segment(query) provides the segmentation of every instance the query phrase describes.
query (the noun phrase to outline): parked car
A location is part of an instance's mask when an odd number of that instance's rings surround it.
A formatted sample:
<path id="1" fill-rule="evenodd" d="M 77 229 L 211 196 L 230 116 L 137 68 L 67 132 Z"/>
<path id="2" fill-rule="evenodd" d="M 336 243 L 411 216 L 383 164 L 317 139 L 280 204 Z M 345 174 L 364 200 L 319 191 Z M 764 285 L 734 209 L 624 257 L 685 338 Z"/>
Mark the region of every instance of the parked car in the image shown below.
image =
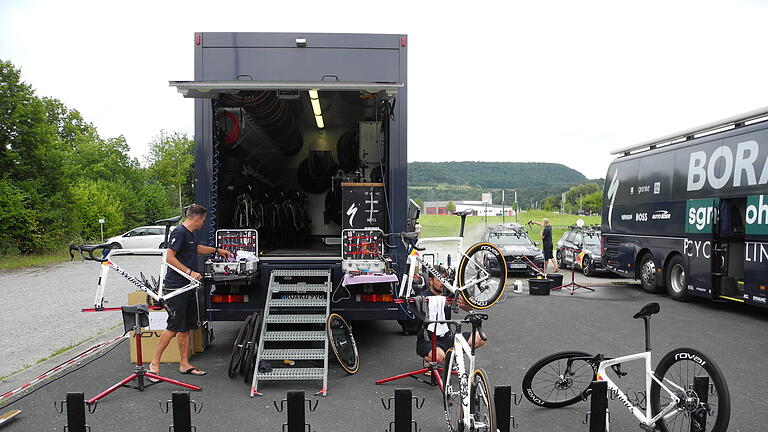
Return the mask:
<path id="1" fill-rule="evenodd" d="M 505 256 L 508 273 L 529 273 L 533 274 L 538 273 L 531 263 L 539 269 L 543 268 L 544 260 L 543 252 L 537 246 L 539 244 L 531 240 L 525 228 L 520 225 L 515 223 L 489 226 L 486 230 L 481 241 L 493 244 L 499 248 Z M 490 270 L 495 270 L 492 265 Z"/>
<path id="2" fill-rule="evenodd" d="M 585 276 L 591 276 L 598 272 L 603 272 L 607 271 L 603 263 L 601 255 L 600 238 L 600 231 L 594 228 L 586 227 L 571 227 L 566 231 L 558 242 L 556 256 L 559 267 L 564 268 L 572 266 L 583 271 Z"/>
<path id="3" fill-rule="evenodd" d="M 109 238 L 105 243 L 109 244 L 115 249 L 148 249 L 165 248 L 165 226 L 142 226 L 129 231 L 121 235 Z"/>

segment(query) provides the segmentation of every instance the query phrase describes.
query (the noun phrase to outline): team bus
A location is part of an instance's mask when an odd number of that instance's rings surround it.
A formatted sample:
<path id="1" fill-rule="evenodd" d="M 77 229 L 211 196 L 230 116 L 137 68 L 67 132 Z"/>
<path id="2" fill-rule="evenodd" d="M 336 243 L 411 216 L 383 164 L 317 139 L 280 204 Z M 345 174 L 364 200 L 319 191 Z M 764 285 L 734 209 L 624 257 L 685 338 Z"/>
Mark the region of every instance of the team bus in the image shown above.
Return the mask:
<path id="1" fill-rule="evenodd" d="M 767 308 L 768 264 L 768 107 L 613 151 L 617 158 L 610 164 L 605 181 L 602 221 L 602 252 L 608 268 L 619 275 L 640 280 L 643 288 L 651 293 L 666 290 L 676 301 L 696 297 L 731 300 Z"/>

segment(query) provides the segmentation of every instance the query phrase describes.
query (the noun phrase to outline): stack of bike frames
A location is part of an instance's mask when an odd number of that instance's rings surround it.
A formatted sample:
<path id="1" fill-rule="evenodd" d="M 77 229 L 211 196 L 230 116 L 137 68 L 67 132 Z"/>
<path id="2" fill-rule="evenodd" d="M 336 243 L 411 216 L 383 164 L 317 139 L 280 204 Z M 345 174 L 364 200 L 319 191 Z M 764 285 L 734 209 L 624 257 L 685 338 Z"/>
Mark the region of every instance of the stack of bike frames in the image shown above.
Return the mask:
<path id="1" fill-rule="evenodd" d="M 249 189 L 236 196 L 233 226 L 239 229 L 255 229 L 259 231 L 260 242 L 265 245 L 294 245 L 303 243 L 309 235 L 310 221 L 309 216 L 306 210 L 307 196 L 297 191 L 287 192 L 256 193 Z"/>
<path id="2" fill-rule="evenodd" d="M 275 142 L 286 156 L 291 156 L 297 154 L 303 146 L 303 136 L 298 128 L 295 115 L 287 101 L 280 99 L 274 91 L 245 92 L 235 95 L 222 95 L 223 102 L 244 107 L 249 120 L 263 129 L 266 134 Z"/>

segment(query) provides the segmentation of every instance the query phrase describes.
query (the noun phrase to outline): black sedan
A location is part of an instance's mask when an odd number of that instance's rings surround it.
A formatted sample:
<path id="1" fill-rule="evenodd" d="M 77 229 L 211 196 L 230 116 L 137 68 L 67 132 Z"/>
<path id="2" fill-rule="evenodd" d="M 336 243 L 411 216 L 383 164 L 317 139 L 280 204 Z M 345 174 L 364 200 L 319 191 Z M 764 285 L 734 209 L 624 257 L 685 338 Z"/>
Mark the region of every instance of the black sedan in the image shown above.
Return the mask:
<path id="1" fill-rule="evenodd" d="M 603 264 L 601 255 L 600 236 L 600 232 L 592 229 L 576 228 L 572 228 L 565 232 L 557 244 L 557 249 L 556 256 L 559 267 L 564 268 L 570 266 L 575 266 L 575 268 L 582 270 L 585 276 L 592 276 L 598 272 L 603 272 L 607 271 Z"/>
<path id="2" fill-rule="evenodd" d="M 524 229 L 510 229 L 500 230 L 489 227 L 484 236 L 483 241 L 493 244 L 501 250 L 505 257 L 508 273 L 521 273 L 536 274 L 543 268 L 544 260 L 543 252 L 537 248 L 537 244 L 530 239 Z M 492 266 L 491 270 L 495 270 Z"/>

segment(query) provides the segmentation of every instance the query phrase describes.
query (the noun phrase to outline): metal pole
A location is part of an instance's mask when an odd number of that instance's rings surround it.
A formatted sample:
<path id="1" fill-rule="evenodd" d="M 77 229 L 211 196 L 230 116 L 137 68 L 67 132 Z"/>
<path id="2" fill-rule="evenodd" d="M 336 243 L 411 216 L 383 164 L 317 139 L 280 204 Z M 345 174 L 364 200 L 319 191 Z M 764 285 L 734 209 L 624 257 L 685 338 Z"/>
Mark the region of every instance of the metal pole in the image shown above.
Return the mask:
<path id="1" fill-rule="evenodd" d="M 502 197 L 501 201 L 502 207 L 502 225 L 504 224 L 505 220 L 505 192 L 502 188 Z"/>
<path id="2" fill-rule="evenodd" d="M 592 392 L 590 396 L 591 402 L 590 427 L 588 432 L 606 432 L 606 422 L 607 418 L 606 411 L 608 407 L 608 397 L 607 399 L 608 386 L 606 381 L 593 381 L 591 385 Z"/>
<path id="3" fill-rule="evenodd" d="M 517 197 L 517 192 L 515 189 L 514 193 L 515 215 L 515 222 L 518 223 L 518 217 L 519 207 Z"/>
<path id="4" fill-rule="evenodd" d="M 103 243 L 104 242 L 103 227 L 103 223 L 100 223 L 101 242 Z"/>
<path id="5" fill-rule="evenodd" d="M 411 389 L 395 389 L 395 432 L 410 432 L 412 427 L 412 393 Z"/>

